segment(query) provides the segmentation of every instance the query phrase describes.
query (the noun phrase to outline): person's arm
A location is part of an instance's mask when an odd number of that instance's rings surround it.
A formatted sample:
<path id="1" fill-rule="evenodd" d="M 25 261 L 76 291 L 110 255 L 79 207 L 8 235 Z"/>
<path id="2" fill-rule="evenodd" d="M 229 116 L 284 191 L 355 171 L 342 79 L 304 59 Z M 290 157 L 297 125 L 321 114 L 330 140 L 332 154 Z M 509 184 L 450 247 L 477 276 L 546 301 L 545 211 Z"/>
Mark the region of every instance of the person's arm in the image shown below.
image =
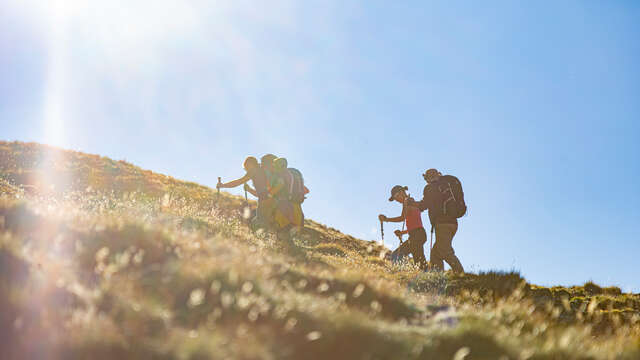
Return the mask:
<path id="1" fill-rule="evenodd" d="M 402 240 L 403 235 L 408 233 L 408 230 L 400 231 L 402 230 L 395 230 L 394 233 L 398 238 L 401 244 L 403 243 L 403 238 Z"/>
<path id="2" fill-rule="evenodd" d="M 423 194 L 423 199 L 420 201 L 416 201 L 412 198 L 409 199 L 408 204 L 411 206 L 418 208 L 421 212 L 427 210 L 429 207 L 431 195 L 430 190 L 429 192 L 426 188 Z"/>
<path id="3" fill-rule="evenodd" d="M 244 189 L 249 193 L 256 197 L 258 197 L 258 195 L 256 191 L 250 186 L 246 183 L 244 185 Z"/>
<path id="4" fill-rule="evenodd" d="M 405 220 L 405 217 L 403 215 L 396 217 L 392 218 L 388 218 L 386 216 L 384 221 L 389 222 L 401 222 Z"/>
<path id="5" fill-rule="evenodd" d="M 412 198 L 408 198 L 403 204 L 402 214 L 400 216 L 393 218 L 388 218 L 384 215 L 380 215 L 380 219 L 381 221 L 394 222 L 401 222 L 405 221 L 407 214 L 407 213 L 410 208 L 414 208 L 418 207 L 415 204 L 410 202 L 414 200 Z"/>
<path id="6" fill-rule="evenodd" d="M 249 174 L 245 174 L 242 178 L 238 179 L 225 183 L 221 183 L 217 184 L 217 189 L 224 188 L 233 188 L 243 184 L 249 181 L 251 179 L 250 178 Z"/>
<path id="7" fill-rule="evenodd" d="M 379 215 L 379 220 L 385 222 L 401 222 L 405 220 L 405 216 L 404 211 L 403 212 L 400 216 L 392 218 L 389 218 L 382 214 Z"/>

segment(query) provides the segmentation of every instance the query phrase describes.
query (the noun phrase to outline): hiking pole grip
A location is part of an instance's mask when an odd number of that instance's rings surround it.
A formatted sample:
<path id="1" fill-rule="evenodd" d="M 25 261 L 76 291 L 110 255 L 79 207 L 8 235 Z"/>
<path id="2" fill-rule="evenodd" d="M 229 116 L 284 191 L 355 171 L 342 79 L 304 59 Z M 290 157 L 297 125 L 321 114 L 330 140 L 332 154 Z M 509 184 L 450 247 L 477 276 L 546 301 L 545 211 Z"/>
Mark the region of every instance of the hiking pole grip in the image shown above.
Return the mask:
<path id="1" fill-rule="evenodd" d="M 430 252 L 432 251 L 433 247 L 433 238 L 434 232 L 434 228 L 432 225 L 431 229 L 430 244 Z"/>
<path id="2" fill-rule="evenodd" d="M 402 234 L 399 230 L 397 230 L 394 232 L 397 237 L 398 237 L 399 241 L 400 245 L 401 244 L 403 243 Z"/>
<path id="3" fill-rule="evenodd" d="M 432 269 L 431 256 L 432 256 L 433 248 L 433 241 L 434 227 L 432 224 L 430 234 L 431 232 L 430 243 L 430 251 L 429 249 L 430 260 L 427 266 L 427 269 L 430 270 Z"/>

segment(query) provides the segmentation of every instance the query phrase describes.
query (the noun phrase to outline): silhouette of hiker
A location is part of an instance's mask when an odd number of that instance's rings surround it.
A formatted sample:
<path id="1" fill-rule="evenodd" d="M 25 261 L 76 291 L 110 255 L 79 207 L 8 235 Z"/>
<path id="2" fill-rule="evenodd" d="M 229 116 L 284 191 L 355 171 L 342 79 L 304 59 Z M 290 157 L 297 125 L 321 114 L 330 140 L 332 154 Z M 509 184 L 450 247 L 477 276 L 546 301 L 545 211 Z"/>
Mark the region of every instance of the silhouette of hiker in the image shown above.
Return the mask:
<path id="1" fill-rule="evenodd" d="M 301 176 L 297 177 L 288 167 L 288 161 L 284 158 L 279 158 L 274 161 L 273 168 L 273 174 L 274 180 L 271 181 L 271 187 L 269 191 L 276 201 L 276 210 L 274 216 L 275 220 L 282 229 L 289 225 L 299 230 L 303 227 L 304 217 L 300 201 L 295 200 L 300 197 L 297 192 L 304 192 L 304 187 Z"/>
<path id="2" fill-rule="evenodd" d="M 267 181 L 267 185 L 270 189 L 273 185 L 273 184 L 277 178 L 274 173 L 275 172 L 274 167 L 274 163 L 277 158 L 274 154 L 269 153 L 262 156 L 260 161 L 260 165 L 266 175 Z"/>
<path id="3" fill-rule="evenodd" d="M 246 172 L 244 176 L 238 179 L 225 183 L 219 182 L 216 186 L 217 189 L 224 188 L 232 188 L 244 184 L 246 189 L 258 198 L 258 207 L 256 211 L 256 216 L 251 222 L 257 225 L 267 225 L 271 220 L 271 213 L 273 209 L 273 202 L 270 198 L 267 175 L 265 171 L 260 165 L 255 157 L 250 156 L 245 159 L 243 166 Z M 251 180 L 254 188 L 250 188 L 245 184 Z"/>
<path id="4" fill-rule="evenodd" d="M 446 261 L 454 272 L 464 273 L 464 269 L 457 256 L 452 246 L 452 240 L 458 229 L 458 223 L 457 218 L 463 216 L 466 211 L 462 189 L 460 182 L 456 177 L 449 175 L 442 175 L 437 169 L 429 169 L 422 175 L 427 183 L 423 192 L 423 199 L 419 202 L 415 204 L 422 210 L 428 209 L 430 222 L 436 233 L 436 241 L 431 250 L 430 259 L 431 268 L 441 271 L 445 270 L 443 261 Z"/>
<path id="5" fill-rule="evenodd" d="M 378 215 L 381 222 L 406 222 L 406 231 L 397 231 L 396 235 L 400 237 L 407 232 L 409 236 L 408 240 L 397 249 L 392 256 L 394 259 L 405 256 L 409 253 L 412 254 L 414 263 L 422 270 L 426 270 L 427 266 L 423 246 L 426 241 L 427 236 L 422 224 L 421 215 L 421 211 L 416 205 L 409 202 L 410 198 L 406 193 L 407 187 L 397 185 L 392 188 L 389 201 L 397 201 L 403 205 L 401 215 L 394 218 L 389 218 L 382 214 Z"/>

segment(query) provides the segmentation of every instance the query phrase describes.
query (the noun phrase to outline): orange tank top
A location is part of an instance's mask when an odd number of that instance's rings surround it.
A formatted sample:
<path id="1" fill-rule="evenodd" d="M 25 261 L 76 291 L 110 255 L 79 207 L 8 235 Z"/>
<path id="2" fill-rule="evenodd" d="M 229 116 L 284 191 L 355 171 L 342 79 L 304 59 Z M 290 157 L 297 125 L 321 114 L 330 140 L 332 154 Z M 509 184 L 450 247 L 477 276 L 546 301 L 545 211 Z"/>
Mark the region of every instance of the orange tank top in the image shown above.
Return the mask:
<path id="1" fill-rule="evenodd" d="M 407 230 L 409 231 L 413 230 L 417 228 L 422 228 L 423 226 L 421 218 L 421 211 L 417 207 L 409 206 L 405 206 L 405 219 Z"/>

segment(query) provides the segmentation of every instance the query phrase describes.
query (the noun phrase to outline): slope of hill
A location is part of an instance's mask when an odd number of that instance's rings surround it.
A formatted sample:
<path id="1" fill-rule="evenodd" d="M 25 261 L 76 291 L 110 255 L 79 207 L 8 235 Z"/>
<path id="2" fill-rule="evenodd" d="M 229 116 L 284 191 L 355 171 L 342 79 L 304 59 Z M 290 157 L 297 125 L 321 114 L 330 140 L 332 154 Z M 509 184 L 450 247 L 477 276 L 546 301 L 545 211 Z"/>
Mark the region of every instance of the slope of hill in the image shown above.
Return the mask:
<path id="1" fill-rule="evenodd" d="M 409 264 L 391 265 L 384 261 L 386 250 L 377 244 L 359 240 L 312 221 L 307 221 L 303 232 L 295 236 L 292 243 L 280 243 L 271 233 L 249 231 L 244 217 L 245 199 L 141 169 L 126 162 L 34 144 L 0 142 L 0 355 L 0 359 L 67 358 L 119 359 L 459 359 L 640 359 L 640 294 L 624 294 L 617 288 L 604 288 L 592 283 L 569 288 L 546 288 L 529 284 L 516 273 L 492 272 L 462 275 L 421 273 Z"/>

